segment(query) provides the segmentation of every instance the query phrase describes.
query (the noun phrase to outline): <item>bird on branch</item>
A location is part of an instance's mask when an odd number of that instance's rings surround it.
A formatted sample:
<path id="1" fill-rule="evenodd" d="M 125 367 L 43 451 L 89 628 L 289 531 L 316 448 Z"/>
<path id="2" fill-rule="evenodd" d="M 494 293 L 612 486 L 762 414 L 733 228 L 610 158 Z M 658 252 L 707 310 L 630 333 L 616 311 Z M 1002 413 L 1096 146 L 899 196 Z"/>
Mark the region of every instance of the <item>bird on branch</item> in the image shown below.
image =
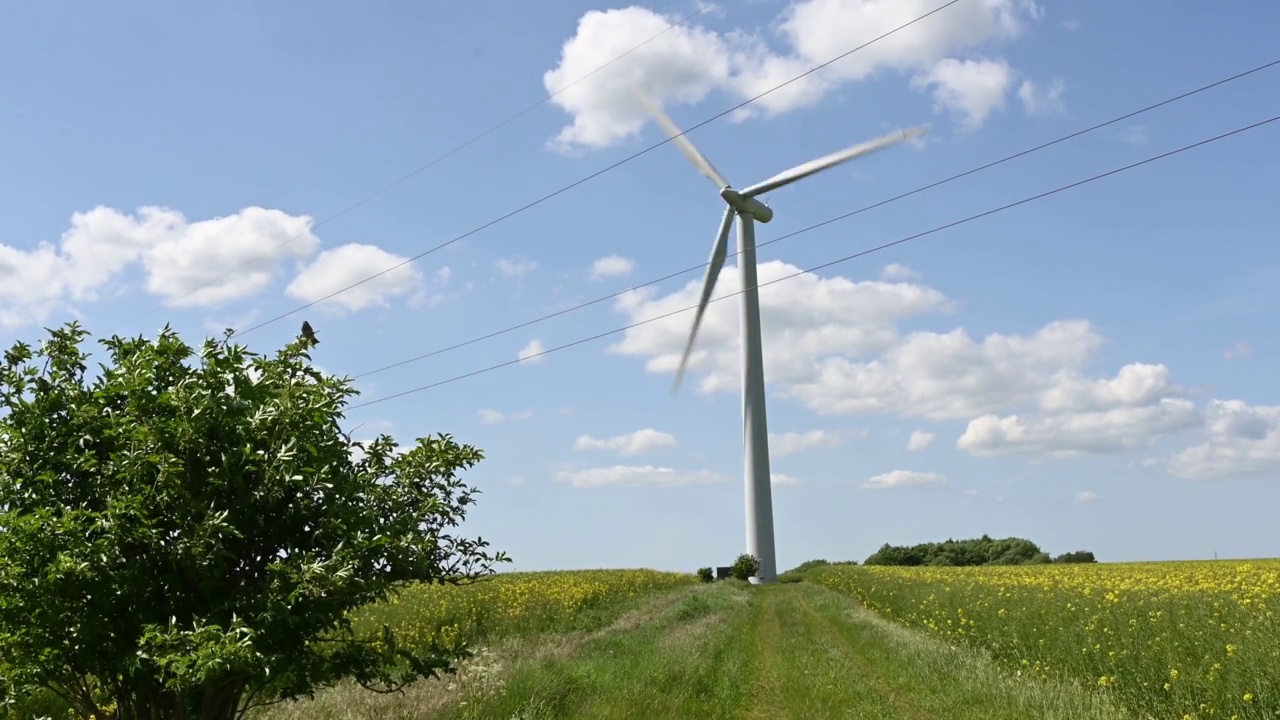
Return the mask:
<path id="1" fill-rule="evenodd" d="M 305 319 L 302 324 L 301 331 L 302 336 L 313 345 L 318 345 L 318 340 L 312 327 Z"/>

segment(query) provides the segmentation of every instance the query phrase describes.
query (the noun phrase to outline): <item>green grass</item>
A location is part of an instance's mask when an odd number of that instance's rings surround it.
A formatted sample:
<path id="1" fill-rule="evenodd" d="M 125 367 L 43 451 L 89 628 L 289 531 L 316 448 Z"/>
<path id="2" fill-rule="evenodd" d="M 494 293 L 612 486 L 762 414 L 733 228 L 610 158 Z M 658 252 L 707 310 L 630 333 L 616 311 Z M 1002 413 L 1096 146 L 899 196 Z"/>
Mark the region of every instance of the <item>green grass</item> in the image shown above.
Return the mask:
<path id="1" fill-rule="evenodd" d="M 494 643 L 454 678 L 419 682 L 400 695 L 381 696 L 347 685 L 322 692 L 316 699 L 275 707 L 254 716 L 262 720 L 416 718 L 444 720 L 586 718 L 912 718 L 1093 720 L 1126 718 L 1099 694 L 1051 681 L 1015 679 L 982 654 L 960 650 L 887 621 L 843 595 L 813 585 L 787 584 L 761 588 L 733 581 L 681 587 L 630 600 L 627 608 L 600 628 L 520 637 Z"/>

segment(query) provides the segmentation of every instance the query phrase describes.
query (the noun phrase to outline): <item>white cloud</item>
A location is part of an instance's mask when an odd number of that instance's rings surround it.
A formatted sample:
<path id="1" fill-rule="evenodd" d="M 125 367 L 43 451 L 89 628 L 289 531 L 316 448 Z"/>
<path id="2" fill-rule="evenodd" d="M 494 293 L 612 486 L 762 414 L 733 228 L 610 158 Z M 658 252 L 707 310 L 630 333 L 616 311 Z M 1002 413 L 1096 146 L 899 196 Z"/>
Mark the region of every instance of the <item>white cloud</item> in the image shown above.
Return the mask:
<path id="1" fill-rule="evenodd" d="M 635 262 L 629 258 L 613 255 L 599 258 L 592 264 L 589 275 L 592 280 L 600 280 L 621 277 L 628 275 L 634 270 Z"/>
<path id="2" fill-rule="evenodd" d="M 992 334 L 974 340 L 961 327 L 947 332 L 919 331 L 903 336 L 897 323 L 932 310 L 948 310 L 951 304 L 940 292 L 919 283 L 852 280 L 804 274 L 761 289 L 765 357 L 772 391 L 822 414 L 887 414 L 940 421 L 965 420 L 970 424 L 956 446 L 974 455 L 1114 453 L 1147 448 L 1161 437 L 1201 425 L 1202 418 L 1163 364 L 1131 363 L 1112 376 L 1095 377 L 1085 373 L 1105 341 L 1087 320 L 1056 320 L 1027 335 Z M 739 365 L 736 303 L 712 302 L 689 367 L 702 392 L 738 392 Z M 673 372 L 687 335 L 688 313 L 630 329 L 609 352 L 645 357 L 648 372 Z M 643 321 L 696 303 L 697 280 L 664 297 L 649 289 L 621 295 L 615 306 L 631 322 Z M 759 268 L 762 283 L 792 274 L 794 267 L 776 260 Z M 727 273 L 716 297 L 737 291 L 736 273 Z"/>
<path id="3" fill-rule="evenodd" d="M 677 445 L 676 439 L 673 435 L 650 428 L 646 428 L 634 432 L 603 439 L 594 438 L 588 435 L 582 435 L 575 441 L 575 450 L 581 451 L 598 450 L 614 451 L 624 456 L 633 456 L 647 454 Z"/>
<path id="4" fill-rule="evenodd" d="M 1029 79 L 1024 80 L 1019 87 L 1018 95 L 1026 112 L 1031 115 L 1046 115 L 1064 112 L 1065 105 L 1062 97 L 1065 91 L 1065 81 L 1060 78 L 1054 78 L 1046 88 Z"/>
<path id="5" fill-rule="evenodd" d="M 1145 125 L 1134 125 L 1127 128 L 1119 135 L 1119 139 L 1123 142 L 1133 145 L 1146 145 L 1149 141 L 1148 133 Z"/>
<path id="6" fill-rule="evenodd" d="M 861 489 L 883 489 L 907 487 L 919 487 L 936 485 L 946 483 L 947 479 L 943 476 L 934 472 L 921 472 L 902 470 L 895 470 L 871 478 L 861 485 Z"/>
<path id="7" fill-rule="evenodd" d="M 1087 453 L 1101 454 L 1137 450 L 1150 447 L 1162 436 L 1197 426 L 1202 421 L 1192 402 L 1180 398 L 1165 398 L 1150 406 L 1115 408 L 1109 410 L 1034 417 L 984 415 L 969 422 L 967 429 L 957 442 L 958 448 L 979 456 L 993 456 L 1019 454 L 1042 454 L 1059 457 L 1066 457 Z"/>
<path id="8" fill-rule="evenodd" d="M 507 258 L 501 258 L 494 265 L 503 276 L 513 278 L 518 278 L 533 271 L 537 268 L 537 263 L 533 261 L 523 261 Z"/>
<path id="9" fill-rule="evenodd" d="M 892 263 L 887 265 L 882 269 L 881 278 L 887 281 L 910 281 L 921 280 L 922 274 L 907 266 L 896 263 Z"/>
<path id="10" fill-rule="evenodd" d="M 1038 401 L 1042 394 L 1053 386 L 1058 373 L 1081 367 L 1101 345 L 1102 339 L 1086 320 L 1053 321 L 1030 336 L 990 334 L 981 343 L 975 342 L 960 327 L 947 333 L 917 332 L 905 337 L 877 358 L 855 361 L 843 356 L 831 357 L 823 363 L 820 374 L 791 386 L 787 391 L 821 414 L 840 414 L 886 412 L 935 420 L 965 419 Z"/>
<path id="11" fill-rule="evenodd" d="M 422 287 L 422 274 L 410 264 L 404 264 L 408 258 L 387 252 L 373 245 L 351 243 L 323 252 L 301 270 L 285 290 L 286 295 L 307 302 L 321 301 L 322 306 L 335 307 L 354 312 L 375 306 L 387 307 L 389 298 L 412 294 Z M 337 291 L 343 291 L 329 299 L 320 300 Z M 354 287 L 349 287 L 366 279 L 373 278 Z"/>
<path id="12" fill-rule="evenodd" d="M 542 354 L 547 351 L 540 339 L 534 338 L 518 351 L 518 359 L 522 361 L 526 361 L 530 363 L 536 363 L 545 360 Z"/>
<path id="13" fill-rule="evenodd" d="M 554 481 L 576 488 L 587 488 L 611 486 L 679 486 L 730 482 L 732 479 L 725 475 L 705 470 L 697 471 L 682 471 L 665 467 L 643 466 L 617 466 L 573 470 L 567 469 L 557 473 Z"/>
<path id="14" fill-rule="evenodd" d="M 1054 456 L 1069 456 L 1084 453 L 1112 453 L 1148 448 L 1163 436 L 1198 426 L 1203 420 L 1192 402 L 1180 397 L 1181 389 L 1172 383 L 1168 368 L 1163 365 L 1132 363 L 1122 368 L 1114 379 L 1085 379 L 1075 370 L 1064 370 L 1053 377 L 1051 386 L 1041 394 L 1038 405 L 1043 415 L 998 417 L 991 413 L 971 420 L 956 446 L 977 455 L 1044 454 Z"/>
<path id="15" fill-rule="evenodd" d="M 907 448 L 908 452 L 914 452 L 923 450 L 930 446 L 936 439 L 935 434 L 924 431 L 914 431 L 910 436 Z"/>
<path id="16" fill-rule="evenodd" d="M 930 68 L 915 75 L 910 82 L 913 88 L 921 91 L 932 90 L 936 111 L 949 111 L 965 129 L 974 129 L 982 125 L 992 112 L 1002 109 L 1005 105 L 1005 96 L 1012 79 L 1012 70 L 1004 60 L 971 59 L 961 60 L 946 58 L 937 62 Z"/>
<path id="17" fill-rule="evenodd" d="M 514 413 L 505 413 L 495 410 L 486 408 L 478 411 L 478 415 L 482 424 L 490 425 L 504 422 L 522 420 L 531 418 L 533 414 L 531 410 L 526 410 Z"/>
<path id="18" fill-rule="evenodd" d="M 797 0 L 766 25 L 778 31 L 770 39 L 740 28 L 721 33 L 690 23 L 667 30 L 677 19 L 637 6 L 584 13 L 574 36 L 564 43 L 558 66 L 544 75 L 544 85 L 553 102 L 571 115 L 572 123 L 561 130 L 552 144 L 563 150 L 604 147 L 634 136 L 649 118 L 632 93 L 635 88 L 665 104 L 696 104 L 715 92 L 725 92 L 737 100 L 754 97 L 937 8 L 930 0 Z M 759 99 L 736 117 L 757 113 L 772 115 L 815 104 L 829 92 L 848 83 L 866 80 L 884 71 L 903 73 L 937 70 L 937 64 L 953 53 L 968 51 L 992 40 L 1017 38 L 1028 19 L 1037 17 L 1036 4 L 1019 0 L 984 0 L 960 3 L 874 43 Z M 973 79 L 939 78 L 957 95 L 976 96 Z M 606 67 L 583 81 L 572 84 L 608 63 Z M 769 39 L 781 40 L 781 47 L 770 47 Z"/>
<path id="19" fill-rule="evenodd" d="M 1223 356 L 1225 360 L 1230 361 L 1251 357 L 1253 354 L 1253 349 L 1250 343 L 1246 341 L 1242 341 L 1224 352 Z"/>
<path id="20" fill-rule="evenodd" d="M 802 484 L 800 480 L 794 477 L 788 475 L 777 473 L 771 473 L 771 486 L 775 487 L 792 486 L 796 486 Z"/>
<path id="21" fill-rule="evenodd" d="M 833 355 L 867 356 L 892 346 L 900 339 L 893 322 L 948 306 L 941 292 L 921 285 L 875 281 L 854 282 L 844 278 L 804 274 L 760 289 L 765 361 L 772 386 L 788 387 L 820 377 Z M 691 373 L 703 375 L 699 387 L 702 392 L 739 391 L 738 319 L 737 302 L 721 301 L 708 306 L 689 367 Z M 692 312 L 679 314 L 627 330 L 622 339 L 608 349 L 612 353 L 647 357 L 648 372 L 674 373 L 687 338 Z M 627 316 L 629 322 L 637 322 L 697 304 L 701 283 L 698 278 L 672 294 L 657 298 L 652 287 L 626 293 L 616 300 L 615 309 Z M 798 272 L 799 268 L 779 260 L 761 263 L 758 273 L 761 284 Z M 725 269 L 713 299 L 737 292 L 741 283 L 736 269 Z"/>
<path id="22" fill-rule="evenodd" d="M 839 444 L 843 438 L 840 433 L 817 429 L 804 432 L 790 432 L 778 434 L 769 433 L 769 446 L 771 454 L 776 457 L 783 457 L 807 450 L 822 447 L 829 447 Z"/>
<path id="23" fill-rule="evenodd" d="M 312 218 L 252 206 L 233 214 L 192 223 L 177 210 L 147 205 L 131 215 L 100 205 L 89 211 L 73 213 L 70 229 L 63 233 L 57 245 L 43 243 L 27 250 L 0 244 L 0 326 L 16 326 L 45 320 L 53 311 L 69 307 L 71 303 L 97 300 L 101 292 L 116 292 L 110 282 L 131 265 L 140 262 L 145 270 L 147 290 L 178 306 L 208 306 L 251 295 L 276 278 L 283 260 L 305 258 L 314 252 L 320 242 L 310 231 Z M 280 245 L 284 246 L 243 268 L 239 266 Z"/>
<path id="24" fill-rule="evenodd" d="M 1090 491 L 1083 491 L 1076 494 L 1075 501 L 1080 504 L 1085 504 L 1094 502 L 1098 499 L 1098 495 L 1094 492 Z"/>
<path id="25" fill-rule="evenodd" d="M 1250 406 L 1239 400 L 1212 400 L 1204 412 L 1207 420 L 1208 441 L 1175 453 L 1167 462 L 1167 470 L 1176 477 L 1194 480 L 1213 480 L 1231 477 L 1246 477 L 1280 473 L 1280 406 Z"/>

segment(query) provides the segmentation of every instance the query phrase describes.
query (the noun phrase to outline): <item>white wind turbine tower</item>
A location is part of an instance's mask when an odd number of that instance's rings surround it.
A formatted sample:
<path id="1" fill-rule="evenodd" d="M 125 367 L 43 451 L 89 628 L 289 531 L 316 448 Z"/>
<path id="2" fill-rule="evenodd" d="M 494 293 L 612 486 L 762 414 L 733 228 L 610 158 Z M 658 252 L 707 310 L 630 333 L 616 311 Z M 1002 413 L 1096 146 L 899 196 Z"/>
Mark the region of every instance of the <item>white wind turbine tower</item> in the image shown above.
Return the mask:
<path id="1" fill-rule="evenodd" d="M 826 169 L 923 134 L 924 128 L 896 132 L 797 166 L 741 191 L 735 191 L 655 103 L 642 96 L 640 100 L 699 172 L 710 179 L 727 205 L 712 252 L 690 334 L 676 374 L 674 390 L 678 390 L 702 319 L 727 255 L 728 238 L 735 214 L 739 216 L 738 262 L 743 290 L 740 295 L 741 345 L 743 394 L 745 502 L 747 551 L 760 560 L 757 583 L 771 583 L 777 578 L 766 414 L 765 391 L 754 233 L 754 222 L 768 223 L 773 217 L 772 209 L 755 198 Z"/>

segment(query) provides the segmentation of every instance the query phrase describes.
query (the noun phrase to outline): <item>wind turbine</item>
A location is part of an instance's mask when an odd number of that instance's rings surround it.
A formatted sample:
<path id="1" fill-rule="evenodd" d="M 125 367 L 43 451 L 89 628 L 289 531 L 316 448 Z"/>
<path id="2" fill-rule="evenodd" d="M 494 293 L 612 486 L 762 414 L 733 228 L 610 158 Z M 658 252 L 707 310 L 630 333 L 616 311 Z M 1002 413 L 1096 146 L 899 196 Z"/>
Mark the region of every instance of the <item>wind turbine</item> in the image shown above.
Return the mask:
<path id="1" fill-rule="evenodd" d="M 678 391 L 707 305 L 727 256 L 728 237 L 736 214 L 739 220 L 738 259 L 742 289 L 740 296 L 741 344 L 743 395 L 745 501 L 747 551 L 760 561 L 757 583 L 769 583 L 776 580 L 776 565 L 760 319 L 754 231 L 754 222 L 768 223 L 774 212 L 757 197 L 824 170 L 924 134 L 922 127 L 896 132 L 799 165 L 741 191 L 734 190 L 661 109 L 657 104 L 640 94 L 639 99 L 695 168 L 714 183 L 727 205 L 711 255 L 693 325 L 676 374 L 673 391 Z"/>

